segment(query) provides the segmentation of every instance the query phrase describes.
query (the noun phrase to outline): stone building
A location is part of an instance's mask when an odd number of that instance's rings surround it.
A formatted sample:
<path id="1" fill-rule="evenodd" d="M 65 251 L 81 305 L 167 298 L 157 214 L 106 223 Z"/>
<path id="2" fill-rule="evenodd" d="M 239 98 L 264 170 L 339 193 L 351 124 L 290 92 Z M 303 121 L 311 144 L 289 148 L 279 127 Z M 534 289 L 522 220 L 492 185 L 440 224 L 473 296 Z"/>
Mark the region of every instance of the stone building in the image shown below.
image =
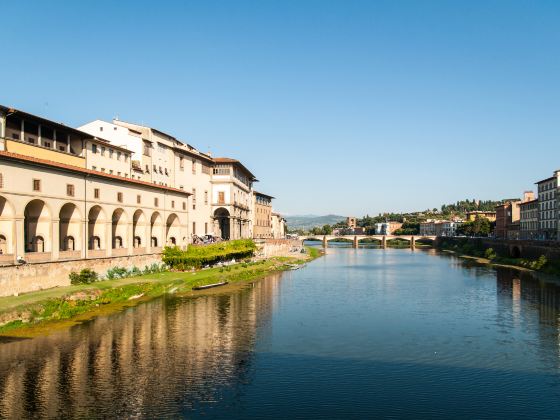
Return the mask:
<path id="1" fill-rule="evenodd" d="M 213 158 L 214 163 L 212 181 L 212 204 L 213 232 L 225 239 L 251 238 L 253 195 L 252 188 L 256 178 L 242 163 L 237 160 L 229 158 Z"/>
<path id="2" fill-rule="evenodd" d="M 51 261 L 158 253 L 165 244 L 184 246 L 188 243 L 188 192 L 131 178 L 130 167 L 131 151 L 112 145 L 106 140 L 52 121 L 6 107 L 0 107 L 0 261 L 4 264 L 12 264 L 22 260 L 28 262 Z"/>
<path id="3" fill-rule="evenodd" d="M 535 184 L 538 186 L 539 226 L 538 238 L 544 240 L 557 240 L 558 236 L 558 219 L 557 190 L 559 186 L 560 171 L 555 171 L 552 177 L 539 181 Z"/>
<path id="4" fill-rule="evenodd" d="M 520 239 L 529 240 L 538 239 L 539 235 L 539 203 L 537 198 L 532 200 L 520 203 Z"/>
<path id="5" fill-rule="evenodd" d="M 466 221 L 474 221 L 477 217 L 484 218 L 485 218 L 491 222 L 497 221 L 496 220 L 496 212 L 494 211 L 470 211 L 466 213 Z"/>
<path id="6" fill-rule="evenodd" d="M 253 237 L 261 239 L 269 238 L 273 238 L 272 211 L 272 201 L 274 197 L 255 191 L 253 193 L 254 198 L 253 201 L 253 222 L 252 226 L 253 232 Z"/>
<path id="7" fill-rule="evenodd" d="M 272 212 L 272 237 L 276 239 L 282 239 L 286 237 L 287 230 L 287 226 L 286 219 L 278 213 Z"/>

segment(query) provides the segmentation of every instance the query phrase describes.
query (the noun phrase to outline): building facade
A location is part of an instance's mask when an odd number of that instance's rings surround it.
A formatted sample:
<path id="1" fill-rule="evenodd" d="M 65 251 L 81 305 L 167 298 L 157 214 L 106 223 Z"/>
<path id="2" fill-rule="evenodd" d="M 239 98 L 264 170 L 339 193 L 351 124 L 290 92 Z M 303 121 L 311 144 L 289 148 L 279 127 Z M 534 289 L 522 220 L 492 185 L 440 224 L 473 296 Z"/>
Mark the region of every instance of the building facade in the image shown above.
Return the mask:
<path id="1" fill-rule="evenodd" d="M 254 191 L 253 194 L 253 203 L 252 234 L 253 238 L 265 239 L 274 237 L 273 233 L 272 216 L 272 201 L 274 197 Z"/>
<path id="2" fill-rule="evenodd" d="M 522 203 L 520 203 L 520 239 L 527 240 L 534 240 L 539 238 L 539 203 L 537 199 L 533 199 Z"/>
<path id="3" fill-rule="evenodd" d="M 538 238 L 542 240 L 557 240 L 558 236 L 558 218 L 557 191 L 559 184 L 560 171 L 556 171 L 552 177 L 542 180 L 537 182 L 538 190 L 539 220 L 539 229 Z"/>
<path id="4" fill-rule="evenodd" d="M 466 213 L 466 221 L 473 221 L 478 217 L 485 218 L 491 222 L 497 221 L 496 220 L 496 212 L 494 211 L 471 211 Z"/>
<path id="5" fill-rule="evenodd" d="M 402 227 L 402 223 L 398 222 L 391 221 L 387 222 L 381 223 L 376 223 L 375 226 L 375 234 L 378 235 L 392 235 L 394 231 L 398 230 Z"/>

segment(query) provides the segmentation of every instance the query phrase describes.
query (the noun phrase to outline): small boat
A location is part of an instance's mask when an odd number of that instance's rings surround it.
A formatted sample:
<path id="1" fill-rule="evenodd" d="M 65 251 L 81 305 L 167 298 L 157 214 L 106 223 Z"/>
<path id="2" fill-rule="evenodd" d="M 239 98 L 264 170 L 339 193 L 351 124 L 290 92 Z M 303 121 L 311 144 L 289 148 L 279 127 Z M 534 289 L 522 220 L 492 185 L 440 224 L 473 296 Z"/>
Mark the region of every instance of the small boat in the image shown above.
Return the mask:
<path id="1" fill-rule="evenodd" d="M 229 283 L 227 281 L 223 282 L 206 285 L 197 286 L 193 287 L 193 290 L 203 290 L 221 286 L 226 285 Z"/>

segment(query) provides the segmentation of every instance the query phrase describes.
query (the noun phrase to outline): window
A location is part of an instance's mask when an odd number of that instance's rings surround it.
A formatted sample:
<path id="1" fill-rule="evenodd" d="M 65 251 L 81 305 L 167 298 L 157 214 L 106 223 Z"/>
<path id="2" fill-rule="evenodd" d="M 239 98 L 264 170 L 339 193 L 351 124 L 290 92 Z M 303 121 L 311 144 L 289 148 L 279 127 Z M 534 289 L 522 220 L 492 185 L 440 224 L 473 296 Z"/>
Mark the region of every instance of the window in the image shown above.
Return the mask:
<path id="1" fill-rule="evenodd" d="M 196 234 L 196 222 L 192 222 L 192 233 L 195 234 Z"/>
<path id="2" fill-rule="evenodd" d="M 145 171 L 146 173 L 150 173 L 149 169 L 149 165 L 147 164 L 146 163 L 146 167 Z"/>
<path id="3" fill-rule="evenodd" d="M 225 204 L 225 192 L 218 192 L 218 204 Z"/>
<path id="4" fill-rule="evenodd" d="M 194 159 L 192 159 L 192 174 L 196 174 L 196 160 Z"/>
<path id="5" fill-rule="evenodd" d="M 96 144 L 92 144 L 92 153 L 95 154 L 97 153 L 97 146 Z"/>
<path id="6" fill-rule="evenodd" d="M 100 197 L 100 192 L 99 188 L 95 188 L 94 191 L 94 198 L 99 199 Z"/>
<path id="7" fill-rule="evenodd" d="M 96 171 L 97 169 L 97 167 L 96 166 L 92 166 L 92 170 Z"/>
<path id="8" fill-rule="evenodd" d="M 105 168 L 101 168 L 101 172 L 105 172 Z"/>
<path id="9" fill-rule="evenodd" d="M 157 172 L 157 167 L 154 163 L 153 168 L 154 172 Z"/>
<path id="10" fill-rule="evenodd" d="M 75 194 L 74 185 L 70 184 L 67 184 L 67 195 L 71 197 L 73 197 Z"/>
<path id="11" fill-rule="evenodd" d="M 205 234 L 208 234 L 208 224 L 209 223 L 205 222 L 205 229 L 204 227 Z"/>
<path id="12" fill-rule="evenodd" d="M 175 202 L 173 199 L 171 202 L 171 208 L 175 208 Z"/>
<path id="13" fill-rule="evenodd" d="M 121 203 L 123 202 L 123 194 L 122 192 L 118 192 L 117 195 L 117 201 Z"/>
<path id="14" fill-rule="evenodd" d="M 105 154 L 105 147 L 102 146 L 100 150 L 101 157 L 102 156 L 106 155 Z"/>
<path id="15" fill-rule="evenodd" d="M 141 204 L 141 195 L 137 195 L 137 204 Z"/>
<path id="16" fill-rule="evenodd" d="M 158 199 L 156 196 L 154 199 L 154 206 L 157 207 L 158 207 L 159 204 Z"/>
<path id="17" fill-rule="evenodd" d="M 216 165 L 213 171 L 214 175 L 230 175 L 230 166 L 228 165 Z"/>
<path id="18" fill-rule="evenodd" d="M 192 196 L 193 210 L 197 209 L 196 208 L 196 189 L 194 188 L 192 188 Z"/>
<path id="19" fill-rule="evenodd" d="M 103 127 L 101 127 L 103 126 L 99 127 L 99 131 L 103 131 Z"/>
<path id="20" fill-rule="evenodd" d="M 45 141 L 44 143 L 44 147 L 51 148 L 51 142 Z"/>
<path id="21" fill-rule="evenodd" d="M 182 208 L 185 212 L 186 208 L 186 202 L 183 202 L 182 204 Z"/>
<path id="22" fill-rule="evenodd" d="M 37 179 L 33 179 L 33 191 L 41 191 L 41 180 Z"/>
<path id="23" fill-rule="evenodd" d="M 117 152 L 117 160 L 121 161 L 120 160 L 121 156 L 121 152 L 119 152 L 121 151 Z"/>
<path id="24" fill-rule="evenodd" d="M 113 170 L 111 170 L 113 169 L 109 170 L 109 174 L 113 174 Z M 118 175 L 120 176 L 120 171 Z"/>
<path id="25" fill-rule="evenodd" d="M 211 167 L 207 165 L 203 164 L 202 165 L 202 173 L 207 174 L 211 174 Z"/>
<path id="26" fill-rule="evenodd" d="M 204 194 L 204 204 L 207 205 L 208 203 L 208 191 L 205 191 Z"/>
<path id="27" fill-rule="evenodd" d="M 109 158 L 113 158 L 113 153 L 114 153 L 113 149 L 109 149 Z"/>
<path id="28" fill-rule="evenodd" d="M 180 170 L 183 171 L 184 169 L 184 161 L 183 157 L 180 157 L 179 162 Z"/>
<path id="29" fill-rule="evenodd" d="M 3 175 L 4 174 L 0 173 L 0 188 L 3 188 Z"/>

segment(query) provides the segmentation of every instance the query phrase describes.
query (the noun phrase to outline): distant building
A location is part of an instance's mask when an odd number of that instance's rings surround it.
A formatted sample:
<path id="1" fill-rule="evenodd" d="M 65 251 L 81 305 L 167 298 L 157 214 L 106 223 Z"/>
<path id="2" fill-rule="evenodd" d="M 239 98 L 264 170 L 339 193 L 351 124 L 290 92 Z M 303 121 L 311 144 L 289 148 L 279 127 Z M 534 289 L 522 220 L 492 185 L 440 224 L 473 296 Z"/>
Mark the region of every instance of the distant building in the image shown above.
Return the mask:
<path id="1" fill-rule="evenodd" d="M 280 239 L 285 238 L 286 234 L 287 227 L 286 223 L 286 219 L 279 214 L 274 212 L 271 214 L 272 226 L 272 237 L 276 239 Z"/>
<path id="2" fill-rule="evenodd" d="M 466 220 L 469 221 L 473 221 L 478 217 L 485 218 L 491 222 L 497 221 L 496 220 L 496 212 L 494 211 L 471 211 L 466 213 Z"/>
<path id="3" fill-rule="evenodd" d="M 261 239 L 269 238 L 273 238 L 272 211 L 272 201 L 274 197 L 254 191 L 253 193 L 254 197 L 253 211 L 254 215 L 253 228 L 253 237 Z"/>
<path id="4" fill-rule="evenodd" d="M 511 200 L 496 206 L 496 224 L 494 232 L 494 236 L 499 239 L 519 239 L 521 227 L 520 224 L 521 212 L 520 205 L 525 202 L 532 201 L 534 198 L 534 193 L 531 191 L 526 191 L 524 194 L 523 200 Z"/>
<path id="5" fill-rule="evenodd" d="M 459 221 L 433 220 L 428 220 L 428 221 L 421 223 L 419 233 L 422 236 L 430 236 L 451 237 L 456 236 L 457 232 L 457 228 L 463 223 Z"/>
<path id="6" fill-rule="evenodd" d="M 375 234 L 378 235 L 392 235 L 394 232 L 402 227 L 402 223 L 398 222 L 396 222 L 390 221 L 392 222 L 376 223 L 375 226 Z"/>
<path id="7" fill-rule="evenodd" d="M 537 182 L 538 190 L 539 222 L 539 229 L 538 238 L 545 240 L 555 240 L 558 238 L 557 205 L 557 190 L 559 183 L 560 171 L 555 171 L 553 176 L 551 177 Z"/>
<path id="8" fill-rule="evenodd" d="M 347 217 L 346 222 L 348 227 L 352 229 L 355 229 L 357 226 L 357 219 L 354 217 Z"/>
<path id="9" fill-rule="evenodd" d="M 539 203 L 537 199 L 532 200 L 520 203 L 520 239 L 529 240 L 537 239 L 539 235 Z"/>

